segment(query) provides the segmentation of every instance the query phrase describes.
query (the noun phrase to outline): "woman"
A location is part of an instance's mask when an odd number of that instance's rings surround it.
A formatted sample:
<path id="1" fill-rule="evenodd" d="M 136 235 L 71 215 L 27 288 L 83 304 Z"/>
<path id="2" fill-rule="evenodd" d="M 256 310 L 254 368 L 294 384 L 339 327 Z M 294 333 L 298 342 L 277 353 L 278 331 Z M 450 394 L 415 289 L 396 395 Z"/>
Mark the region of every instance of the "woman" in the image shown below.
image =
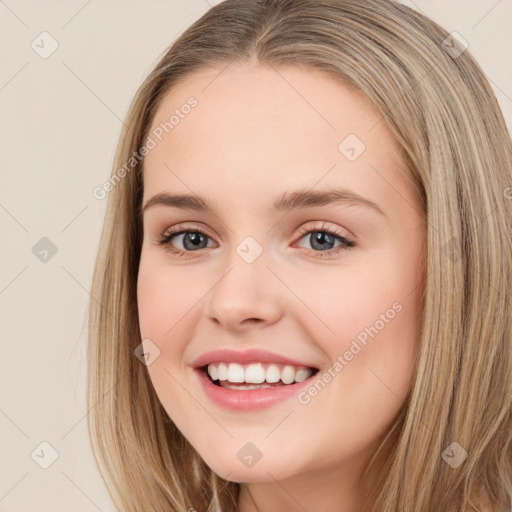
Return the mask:
<path id="1" fill-rule="evenodd" d="M 511 444 L 511 385 L 512 153 L 510 137 L 496 100 L 478 64 L 460 42 L 432 21 L 405 6 L 385 0 L 259 1 L 227 0 L 208 11 L 172 44 L 135 95 L 118 148 L 91 295 L 89 362 L 90 433 L 99 465 L 119 510 L 317 511 L 510 511 L 512 489 Z"/>

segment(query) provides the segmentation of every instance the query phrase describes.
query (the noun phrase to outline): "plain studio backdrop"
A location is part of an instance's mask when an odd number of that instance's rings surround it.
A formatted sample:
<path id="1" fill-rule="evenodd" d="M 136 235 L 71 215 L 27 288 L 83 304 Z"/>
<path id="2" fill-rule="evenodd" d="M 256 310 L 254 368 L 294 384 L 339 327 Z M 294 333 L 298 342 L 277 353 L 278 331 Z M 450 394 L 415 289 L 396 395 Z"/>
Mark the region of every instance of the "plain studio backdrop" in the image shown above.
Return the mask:
<path id="1" fill-rule="evenodd" d="M 2 48 L 0 78 L 2 186 L 0 190 L 1 250 L 0 300 L 2 331 L 0 406 L 1 451 L 0 512 L 114 511 L 114 507 L 94 462 L 87 433 L 86 382 L 86 319 L 90 282 L 107 200 L 93 197 L 93 190 L 108 179 L 123 119 L 134 93 L 168 45 L 215 2 L 206 0 L 114 1 L 83 0 L 43 2 L 8 0 L 0 2 L 0 35 Z M 512 2 L 508 0 L 419 0 L 403 2 L 433 19 L 449 31 L 456 31 L 463 36 L 491 83 L 508 123 L 512 130 L 512 38 Z"/>

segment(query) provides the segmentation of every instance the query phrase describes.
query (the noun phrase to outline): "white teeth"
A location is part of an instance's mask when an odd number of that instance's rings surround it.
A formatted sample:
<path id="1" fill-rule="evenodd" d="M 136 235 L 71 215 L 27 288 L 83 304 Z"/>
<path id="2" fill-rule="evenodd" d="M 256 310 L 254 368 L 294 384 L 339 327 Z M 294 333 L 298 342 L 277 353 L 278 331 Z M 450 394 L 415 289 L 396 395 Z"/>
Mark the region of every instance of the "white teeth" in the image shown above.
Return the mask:
<path id="1" fill-rule="evenodd" d="M 218 378 L 219 370 L 218 372 L 218 367 L 214 366 L 215 365 L 210 365 L 208 368 L 208 372 L 212 379 L 213 380 L 217 380 Z"/>
<path id="2" fill-rule="evenodd" d="M 237 363 L 213 363 L 208 365 L 207 370 L 212 380 L 226 381 L 236 383 L 261 384 L 265 382 L 271 384 L 281 381 L 285 384 L 291 384 L 295 382 L 301 382 L 308 378 L 312 375 L 312 369 L 303 367 L 295 367 L 291 365 L 254 363 L 246 365 L 241 365 Z M 252 387 L 244 388 L 245 389 L 252 389 Z"/>
<path id="3" fill-rule="evenodd" d="M 227 380 L 227 365 L 223 363 L 220 363 L 217 368 L 217 379 L 222 381 Z M 210 366 L 215 366 L 213 365 L 209 365 L 208 367 L 208 371 L 210 371 Z M 213 378 L 212 374 L 209 375 Z"/>
<path id="4" fill-rule="evenodd" d="M 286 384 L 290 384 L 294 382 L 295 380 L 295 368 L 289 365 L 285 366 L 281 373 L 281 380 Z"/>
<path id="5" fill-rule="evenodd" d="M 227 381 L 235 383 L 240 383 L 244 382 L 245 375 L 244 374 L 244 368 L 240 364 L 236 363 L 230 363 L 228 367 L 227 376 Z"/>
<path id="6" fill-rule="evenodd" d="M 252 364 L 248 366 L 245 370 L 245 382 L 247 383 L 260 384 L 264 382 L 266 377 L 266 373 L 261 364 L 257 363 L 258 364 Z"/>
<path id="7" fill-rule="evenodd" d="M 301 369 L 297 371 L 295 375 L 295 382 L 301 382 L 307 379 L 311 374 L 312 373 L 311 370 L 305 369 Z"/>
<path id="8" fill-rule="evenodd" d="M 267 368 L 266 375 L 266 381 L 269 383 L 275 383 L 279 381 L 281 377 L 280 375 L 280 371 L 278 366 L 274 364 L 272 364 Z"/>

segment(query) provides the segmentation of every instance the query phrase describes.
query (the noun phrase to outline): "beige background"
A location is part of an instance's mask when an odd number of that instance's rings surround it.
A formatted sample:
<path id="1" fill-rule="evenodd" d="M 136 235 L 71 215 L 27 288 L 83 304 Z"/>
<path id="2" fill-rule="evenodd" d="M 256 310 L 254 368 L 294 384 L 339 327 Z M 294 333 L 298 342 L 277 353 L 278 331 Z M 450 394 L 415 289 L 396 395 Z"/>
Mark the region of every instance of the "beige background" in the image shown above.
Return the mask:
<path id="1" fill-rule="evenodd" d="M 1 364 L 0 419 L 1 439 L 0 512 L 113 511 L 113 506 L 93 461 L 86 429 L 85 383 L 86 313 L 93 266 L 106 202 L 95 199 L 91 192 L 108 178 L 122 120 L 134 93 L 166 47 L 210 6 L 206 0 L 126 1 L 73 0 L 45 2 L 10 0 L 0 1 L 0 43 L 2 48 L 0 78 L 2 188 L 0 194 L 1 246 L 0 308 L 3 331 Z M 469 43 L 469 48 L 482 66 L 495 91 L 510 129 L 512 125 L 512 0 L 417 0 L 404 2 L 420 10 L 451 31 L 458 31 Z M 42 263 L 31 250 L 43 236 L 49 238 L 58 251 Z M 44 60 L 31 46 L 34 39 L 40 53 L 51 48 L 48 35 L 43 47 L 39 34 L 46 30 L 58 43 L 57 51 Z M 52 449 L 40 442 L 48 442 L 59 456 L 46 470 L 38 465 L 52 462 Z"/>

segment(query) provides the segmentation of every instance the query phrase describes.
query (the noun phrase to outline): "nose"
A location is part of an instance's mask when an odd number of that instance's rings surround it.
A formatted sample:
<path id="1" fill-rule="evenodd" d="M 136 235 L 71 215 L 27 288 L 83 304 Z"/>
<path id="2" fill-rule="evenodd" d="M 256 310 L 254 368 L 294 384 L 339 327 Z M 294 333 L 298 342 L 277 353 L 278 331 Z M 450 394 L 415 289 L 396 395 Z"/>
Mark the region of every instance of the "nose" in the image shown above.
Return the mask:
<path id="1" fill-rule="evenodd" d="M 261 257 L 254 262 L 248 263 L 236 255 L 230 261 L 229 268 L 217 279 L 210 292 L 205 298 L 205 314 L 209 320 L 229 331 L 240 332 L 248 329 L 263 328 L 278 321 L 283 313 L 284 300 L 282 286 L 266 265 L 265 259 Z"/>

